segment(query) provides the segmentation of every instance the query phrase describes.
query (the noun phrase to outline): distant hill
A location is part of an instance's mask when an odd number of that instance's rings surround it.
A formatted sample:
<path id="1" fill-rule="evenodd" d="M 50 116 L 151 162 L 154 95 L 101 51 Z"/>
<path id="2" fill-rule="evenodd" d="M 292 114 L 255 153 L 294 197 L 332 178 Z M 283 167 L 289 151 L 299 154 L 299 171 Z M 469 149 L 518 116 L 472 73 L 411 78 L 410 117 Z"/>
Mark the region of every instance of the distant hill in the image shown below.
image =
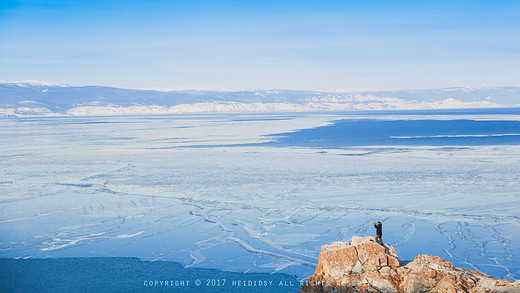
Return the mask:
<path id="1" fill-rule="evenodd" d="M 459 87 L 454 88 L 419 90 L 330 92 L 287 90 L 230 91 L 213 91 L 193 90 L 171 91 L 137 90 L 98 86 L 68 86 L 36 81 L 25 81 L 21 82 L 0 82 L 0 117 L 7 117 L 73 115 L 91 116 L 98 115 L 165 114 L 208 113 L 275 112 L 347 111 L 368 110 L 444 109 L 511 107 L 520 107 L 520 87 L 509 86 L 472 88 Z"/>

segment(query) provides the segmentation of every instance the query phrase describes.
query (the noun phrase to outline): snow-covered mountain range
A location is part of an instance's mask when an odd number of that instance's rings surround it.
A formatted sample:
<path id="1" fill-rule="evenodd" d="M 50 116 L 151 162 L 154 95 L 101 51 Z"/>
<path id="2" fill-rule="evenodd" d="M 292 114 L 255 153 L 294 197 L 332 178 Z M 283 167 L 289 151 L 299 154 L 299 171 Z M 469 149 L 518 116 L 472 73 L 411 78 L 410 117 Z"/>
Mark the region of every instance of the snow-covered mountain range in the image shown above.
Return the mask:
<path id="1" fill-rule="evenodd" d="M 261 112 L 295 112 L 328 111 L 385 110 L 446 109 L 508 107 L 520 107 L 520 87 L 509 86 L 470 88 L 463 87 L 422 90 L 360 91 L 340 92 L 285 90 L 233 91 L 185 90 L 171 91 L 137 90 L 97 86 L 68 86 L 38 81 L 22 81 L 20 82 L 0 82 L 0 117 L 81 115 L 81 116 L 104 115 L 148 114 L 226 113 Z"/>

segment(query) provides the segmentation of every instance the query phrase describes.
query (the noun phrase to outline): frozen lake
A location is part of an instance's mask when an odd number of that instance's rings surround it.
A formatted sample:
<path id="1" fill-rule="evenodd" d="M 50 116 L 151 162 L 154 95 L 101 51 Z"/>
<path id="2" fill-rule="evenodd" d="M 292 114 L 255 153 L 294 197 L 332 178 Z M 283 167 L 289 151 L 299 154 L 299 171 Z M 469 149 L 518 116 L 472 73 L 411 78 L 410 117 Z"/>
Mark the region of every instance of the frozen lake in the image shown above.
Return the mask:
<path id="1" fill-rule="evenodd" d="M 304 279 L 314 271 L 321 245 L 341 240 L 348 242 L 353 235 L 375 235 L 372 221 L 383 221 L 383 241 L 395 246 L 401 260 L 410 260 L 418 254 L 438 255 L 460 267 L 476 269 L 498 278 L 520 279 L 520 109 L 499 110 L 350 113 L 187 115 L 169 116 L 21 118 L 0 120 L 0 258 L 133 257 L 154 261 L 175 261 L 192 268 L 211 268 L 230 272 L 285 273 Z"/>

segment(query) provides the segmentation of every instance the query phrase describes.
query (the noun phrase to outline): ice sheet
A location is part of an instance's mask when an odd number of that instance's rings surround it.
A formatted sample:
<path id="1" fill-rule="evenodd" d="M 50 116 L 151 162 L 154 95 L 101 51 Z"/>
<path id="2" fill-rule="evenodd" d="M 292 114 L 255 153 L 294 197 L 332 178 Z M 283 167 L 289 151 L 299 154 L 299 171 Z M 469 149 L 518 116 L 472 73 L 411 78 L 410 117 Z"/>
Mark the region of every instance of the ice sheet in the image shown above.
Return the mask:
<path id="1" fill-rule="evenodd" d="M 395 246 L 401 260 L 410 260 L 416 255 L 425 253 L 437 255 L 465 268 L 475 268 L 496 277 L 512 279 L 520 278 L 520 225 L 520 147 L 515 145 L 465 146 L 360 146 L 328 148 L 262 145 L 276 138 L 268 135 L 328 125 L 333 121 L 348 118 L 343 114 L 323 114 L 154 116 L 127 117 L 2 119 L 0 125 L 0 257 L 21 258 L 124 256 L 156 261 L 176 261 L 190 267 L 209 268 L 238 272 L 282 272 L 296 275 L 302 279 L 313 273 L 321 245 L 340 240 L 349 241 L 353 235 L 374 235 L 373 222 L 381 219 L 384 229 L 383 240 Z"/>

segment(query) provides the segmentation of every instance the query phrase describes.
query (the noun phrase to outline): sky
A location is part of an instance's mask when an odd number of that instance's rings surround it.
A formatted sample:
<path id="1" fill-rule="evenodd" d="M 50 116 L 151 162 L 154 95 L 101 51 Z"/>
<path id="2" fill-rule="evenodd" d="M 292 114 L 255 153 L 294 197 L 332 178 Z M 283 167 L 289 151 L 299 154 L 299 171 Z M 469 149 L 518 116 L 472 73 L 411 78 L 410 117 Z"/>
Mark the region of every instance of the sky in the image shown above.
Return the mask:
<path id="1" fill-rule="evenodd" d="M 98 85 L 142 89 L 292 89 L 315 90 L 364 89 L 418 89 L 460 86 L 520 85 L 520 1 L 459 1 L 455 0 L 415 1 L 328 1 L 284 0 L 272 1 L 190 0 L 182 1 L 88 0 L 24 0 L 20 1 L 0 0 L 0 80 L 42 80 L 71 85 Z"/>

